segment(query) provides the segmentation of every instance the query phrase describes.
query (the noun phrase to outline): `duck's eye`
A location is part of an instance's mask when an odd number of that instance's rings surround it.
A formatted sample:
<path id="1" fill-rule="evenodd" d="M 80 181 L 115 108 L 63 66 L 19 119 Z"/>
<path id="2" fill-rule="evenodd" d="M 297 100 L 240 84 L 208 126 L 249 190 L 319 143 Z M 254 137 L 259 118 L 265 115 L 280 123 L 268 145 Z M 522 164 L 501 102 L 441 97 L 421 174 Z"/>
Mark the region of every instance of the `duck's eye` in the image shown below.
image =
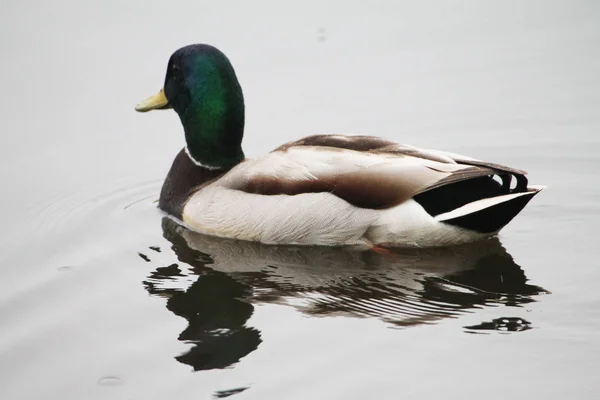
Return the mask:
<path id="1" fill-rule="evenodd" d="M 179 80 L 181 76 L 181 71 L 180 66 L 174 64 L 171 68 L 170 77 L 171 80 Z"/>

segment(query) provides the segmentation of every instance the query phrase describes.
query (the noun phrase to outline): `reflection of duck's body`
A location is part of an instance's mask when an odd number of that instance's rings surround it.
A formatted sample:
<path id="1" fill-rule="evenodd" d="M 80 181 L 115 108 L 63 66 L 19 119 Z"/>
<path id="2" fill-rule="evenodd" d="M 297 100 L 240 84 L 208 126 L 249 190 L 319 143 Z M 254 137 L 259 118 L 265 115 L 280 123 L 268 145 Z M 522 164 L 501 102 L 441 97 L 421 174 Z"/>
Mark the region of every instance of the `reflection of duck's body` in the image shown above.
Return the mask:
<path id="1" fill-rule="evenodd" d="M 348 314 L 357 316 L 378 318 L 399 326 L 410 326 L 437 321 L 489 303 L 515 305 L 533 301 L 531 296 L 543 292 L 541 288 L 527 284 L 524 273 L 496 239 L 451 248 L 437 249 L 407 249 L 386 257 L 375 252 L 346 248 L 291 246 L 271 246 L 258 243 L 217 238 L 192 232 L 166 217 L 163 221 L 163 235 L 170 241 L 180 263 L 157 268 L 143 283 L 150 294 L 167 298 L 167 309 L 189 321 L 187 326 L 178 339 L 192 345 L 190 350 L 176 357 L 178 361 L 190 365 L 196 370 L 226 368 L 258 348 L 261 342 L 260 331 L 246 325 L 254 310 L 253 303 L 260 302 L 289 304 L 310 315 Z"/>
<path id="2" fill-rule="evenodd" d="M 136 106 L 138 112 L 172 107 L 178 114 L 184 127 L 187 146 L 176 158 L 164 184 L 159 203 L 160 207 L 196 231 L 217 236 L 274 244 L 397 246 L 429 247 L 465 243 L 492 236 L 510 221 L 541 188 L 529 187 L 523 171 L 441 151 L 424 150 L 369 136 L 318 135 L 285 144 L 265 156 L 251 160 L 245 159 L 241 146 L 244 126 L 244 103 L 241 89 L 229 60 L 219 50 L 207 45 L 186 46 L 174 53 L 169 62 L 163 91 Z"/>
<path id="3" fill-rule="evenodd" d="M 408 249 L 396 252 L 391 257 L 368 251 L 344 248 L 289 246 L 269 246 L 258 243 L 222 239 L 196 233 L 178 225 L 166 217 L 163 222 L 164 236 L 172 242 L 179 259 L 193 266 L 201 265 L 228 276 L 250 288 L 248 300 L 289 302 L 310 313 L 348 312 L 352 314 L 375 316 L 400 325 L 417 324 L 450 316 L 475 305 L 490 302 L 522 303 L 531 301 L 530 296 L 544 291 L 540 288 L 526 284 L 525 274 L 496 239 L 451 248 L 431 249 Z"/>

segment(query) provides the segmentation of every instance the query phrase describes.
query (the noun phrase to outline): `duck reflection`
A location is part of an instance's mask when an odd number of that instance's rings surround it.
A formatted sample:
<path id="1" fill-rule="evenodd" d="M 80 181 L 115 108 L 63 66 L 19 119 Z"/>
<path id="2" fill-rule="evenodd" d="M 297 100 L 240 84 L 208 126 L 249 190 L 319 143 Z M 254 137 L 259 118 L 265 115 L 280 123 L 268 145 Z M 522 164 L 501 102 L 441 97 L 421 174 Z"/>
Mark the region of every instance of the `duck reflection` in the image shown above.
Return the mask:
<path id="1" fill-rule="evenodd" d="M 533 301 L 532 296 L 545 292 L 542 288 L 529 284 L 522 270 L 496 239 L 451 248 L 431 249 L 402 249 L 390 254 L 381 254 L 370 251 L 345 248 L 270 246 L 257 243 L 215 238 L 191 231 L 164 217 L 162 224 L 164 237 L 170 241 L 180 263 L 158 268 L 143 282 L 149 293 L 167 298 L 167 309 L 188 320 L 188 327 L 179 335 L 179 340 L 193 344 L 193 348 L 176 359 L 198 370 L 224 368 L 235 363 L 258 347 L 261 341 L 259 331 L 245 325 L 253 312 L 253 304 L 263 302 L 289 304 L 306 313 L 313 315 L 343 314 L 377 318 L 401 327 L 434 322 L 443 318 L 452 317 L 484 305 L 499 305 L 516 306 Z"/>

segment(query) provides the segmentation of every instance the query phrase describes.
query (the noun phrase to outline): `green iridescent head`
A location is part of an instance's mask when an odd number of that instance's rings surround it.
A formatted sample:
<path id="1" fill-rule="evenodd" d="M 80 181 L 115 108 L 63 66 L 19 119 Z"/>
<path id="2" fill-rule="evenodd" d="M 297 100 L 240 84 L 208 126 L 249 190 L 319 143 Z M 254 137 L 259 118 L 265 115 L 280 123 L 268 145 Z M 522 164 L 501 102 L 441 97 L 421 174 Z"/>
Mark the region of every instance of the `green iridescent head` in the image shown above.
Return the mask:
<path id="1" fill-rule="evenodd" d="M 164 87 L 160 92 L 137 105 L 136 110 L 142 112 L 158 109 L 172 108 L 178 113 L 185 132 L 188 154 L 198 163 L 211 168 L 217 169 L 230 167 L 242 161 L 244 156 L 241 146 L 244 126 L 245 110 L 242 91 L 233 68 L 227 57 L 219 50 L 211 46 L 203 44 L 196 44 L 181 48 L 172 55 L 168 63 Z"/>

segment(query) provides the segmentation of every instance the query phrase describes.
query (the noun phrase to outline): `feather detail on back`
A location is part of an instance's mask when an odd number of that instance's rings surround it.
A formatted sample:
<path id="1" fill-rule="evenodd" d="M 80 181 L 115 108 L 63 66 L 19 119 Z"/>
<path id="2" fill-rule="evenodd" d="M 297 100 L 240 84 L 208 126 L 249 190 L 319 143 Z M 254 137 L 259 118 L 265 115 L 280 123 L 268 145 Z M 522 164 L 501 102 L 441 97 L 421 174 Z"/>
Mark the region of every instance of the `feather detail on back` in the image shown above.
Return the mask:
<path id="1" fill-rule="evenodd" d="M 392 145 L 380 139 L 361 136 L 357 137 L 347 137 L 356 141 L 342 140 L 340 136 L 309 137 L 298 145 L 294 143 L 285 145 L 263 157 L 245 162 L 232 170 L 218 182 L 224 186 L 249 193 L 265 195 L 297 195 L 303 193 L 314 193 L 329 192 L 358 207 L 374 209 L 383 209 L 393 207 L 423 192 L 453 183 L 480 177 L 488 177 L 495 174 L 508 175 L 506 169 L 493 168 L 485 166 L 476 166 L 458 163 L 444 154 L 437 154 L 432 151 L 421 152 L 416 148 L 399 145 Z M 326 146 L 313 145 L 319 138 L 324 138 Z M 344 147 L 333 147 L 334 142 L 338 142 Z"/>

